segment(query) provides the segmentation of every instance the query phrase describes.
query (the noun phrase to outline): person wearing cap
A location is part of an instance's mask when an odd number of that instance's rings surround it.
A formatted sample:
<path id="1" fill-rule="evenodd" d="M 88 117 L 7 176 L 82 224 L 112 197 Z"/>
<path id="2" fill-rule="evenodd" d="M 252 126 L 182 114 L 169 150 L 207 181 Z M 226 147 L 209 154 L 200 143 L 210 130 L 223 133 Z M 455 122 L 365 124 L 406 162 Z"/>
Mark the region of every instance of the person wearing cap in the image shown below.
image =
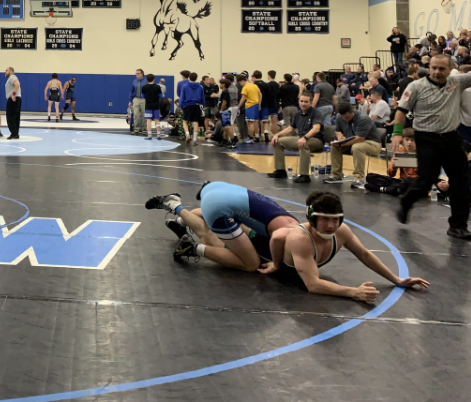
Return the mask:
<path id="1" fill-rule="evenodd" d="M 355 100 L 357 105 L 357 110 L 366 114 L 368 114 L 368 112 L 370 105 L 368 101 L 369 100 L 366 100 L 362 94 L 359 94 L 355 96 Z"/>
<path id="2" fill-rule="evenodd" d="M 60 120 L 62 120 L 64 114 L 71 105 L 71 110 L 72 116 L 74 121 L 80 121 L 75 115 L 75 108 L 76 104 L 75 89 L 76 81 L 77 81 L 76 77 L 71 77 L 73 78 L 65 83 L 62 89 L 62 99 L 64 99 L 64 95 L 66 92 L 66 103 L 61 112 L 60 116 Z"/>

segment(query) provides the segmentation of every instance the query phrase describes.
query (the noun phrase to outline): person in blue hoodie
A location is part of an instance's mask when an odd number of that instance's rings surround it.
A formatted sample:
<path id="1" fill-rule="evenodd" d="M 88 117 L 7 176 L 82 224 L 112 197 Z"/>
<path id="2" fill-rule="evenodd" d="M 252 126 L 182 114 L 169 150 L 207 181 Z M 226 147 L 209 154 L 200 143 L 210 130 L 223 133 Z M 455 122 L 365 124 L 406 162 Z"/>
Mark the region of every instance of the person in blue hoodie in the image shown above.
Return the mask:
<path id="1" fill-rule="evenodd" d="M 183 86 L 189 83 L 189 79 L 190 71 L 186 70 L 184 70 L 180 72 L 182 79 L 182 80 L 178 82 L 177 87 L 177 97 L 179 98 L 181 97 L 181 93 Z"/>
<path id="2" fill-rule="evenodd" d="M 188 124 L 190 121 L 193 125 L 193 145 L 198 145 L 198 127 L 199 121 L 203 115 L 203 109 L 205 106 L 205 102 L 204 91 L 201 85 L 197 81 L 198 75 L 194 72 L 189 75 L 189 82 L 182 87 L 180 99 L 180 106 L 183 111 L 183 122 L 186 140 L 186 144 L 189 144 L 191 140 Z"/>

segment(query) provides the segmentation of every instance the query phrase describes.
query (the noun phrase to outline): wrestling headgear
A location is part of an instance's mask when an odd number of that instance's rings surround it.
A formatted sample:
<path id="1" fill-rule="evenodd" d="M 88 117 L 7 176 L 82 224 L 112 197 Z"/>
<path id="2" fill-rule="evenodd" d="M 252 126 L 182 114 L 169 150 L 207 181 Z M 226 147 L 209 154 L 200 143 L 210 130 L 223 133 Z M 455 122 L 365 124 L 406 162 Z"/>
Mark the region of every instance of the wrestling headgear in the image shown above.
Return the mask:
<path id="1" fill-rule="evenodd" d="M 306 217 L 310 224 L 321 238 L 328 240 L 334 237 L 335 233 L 329 234 L 320 233 L 317 229 L 317 220 L 319 216 L 328 217 L 339 218 L 339 227 L 343 224 L 344 218 L 343 208 L 339 197 L 333 193 L 327 192 L 315 192 L 309 196 L 306 203 L 308 204 L 306 208 Z"/>

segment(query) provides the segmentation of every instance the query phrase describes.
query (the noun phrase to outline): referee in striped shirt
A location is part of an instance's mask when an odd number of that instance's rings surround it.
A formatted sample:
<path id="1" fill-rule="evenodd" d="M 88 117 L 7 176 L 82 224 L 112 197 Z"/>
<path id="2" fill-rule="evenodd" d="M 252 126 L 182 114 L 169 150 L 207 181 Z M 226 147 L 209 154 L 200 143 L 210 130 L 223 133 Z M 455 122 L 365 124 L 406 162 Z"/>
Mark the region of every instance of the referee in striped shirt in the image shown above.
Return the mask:
<path id="1" fill-rule="evenodd" d="M 401 199 L 401 205 L 397 212 L 397 219 L 404 224 L 408 222 L 408 214 L 414 203 L 423 197 L 427 196 L 430 189 L 437 181 L 442 166 L 449 178 L 451 215 L 447 234 L 452 237 L 463 239 L 471 239 L 471 233 L 467 229 L 467 222 L 469 215 L 471 195 L 468 185 L 468 163 L 462 138 L 458 134 L 456 130 L 460 123 L 460 104 L 462 93 L 465 89 L 471 87 L 471 73 L 452 76 L 450 74 L 453 67 L 450 58 L 445 55 L 436 55 L 430 61 L 430 75 L 409 84 L 403 94 L 396 114 L 392 144 L 392 152 L 397 151 L 402 139 L 402 132 L 407 113 L 413 109 L 414 115 L 413 127 L 415 131 L 415 139 L 417 147 L 418 169 L 419 176 L 409 187 Z"/>

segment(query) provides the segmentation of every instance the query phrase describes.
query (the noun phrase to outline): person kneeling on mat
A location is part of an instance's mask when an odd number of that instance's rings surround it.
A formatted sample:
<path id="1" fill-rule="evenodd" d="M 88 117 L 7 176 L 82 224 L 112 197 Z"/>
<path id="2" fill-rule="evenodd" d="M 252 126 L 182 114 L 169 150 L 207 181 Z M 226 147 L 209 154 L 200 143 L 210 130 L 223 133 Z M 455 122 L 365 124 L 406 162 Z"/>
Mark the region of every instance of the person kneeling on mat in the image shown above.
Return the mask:
<path id="1" fill-rule="evenodd" d="M 418 168 L 400 168 L 400 179 L 395 178 L 398 168 L 394 165 L 397 158 L 393 158 L 388 167 L 387 172 L 388 176 L 381 175 L 373 173 L 369 173 L 366 177 L 366 181 L 365 188 L 371 192 L 378 192 L 396 196 L 398 196 L 406 191 L 411 179 L 418 178 Z M 411 127 L 403 130 L 403 145 L 398 150 L 398 152 L 416 153 L 416 146 L 414 138 L 414 131 Z"/>
<path id="2" fill-rule="evenodd" d="M 366 282 L 356 288 L 339 285 L 333 282 L 321 279 L 319 275 L 319 269 L 331 261 L 343 246 L 354 254 L 364 265 L 399 287 L 411 287 L 418 285 L 427 289 L 430 283 L 420 278 L 410 278 L 401 279 L 393 273 L 370 251 L 366 249 L 345 223 L 342 203 L 338 196 L 329 192 L 313 192 L 306 200 L 306 215 L 308 222 L 301 224 L 294 228 L 283 228 L 273 233 L 270 242 L 270 247 L 273 257 L 273 263 L 268 264 L 267 268 L 258 270 L 265 274 L 270 274 L 283 269 L 295 269 L 303 281 L 308 291 L 312 293 L 346 297 L 373 302 L 380 292 L 373 286 L 373 282 Z"/>
<path id="3" fill-rule="evenodd" d="M 251 191 L 243 187 L 221 182 L 207 183 L 203 186 L 196 198 L 201 201 L 201 209 L 190 212 L 183 207 L 180 195 L 176 193 L 164 196 L 157 196 L 149 200 L 146 204 L 146 209 L 162 209 L 179 216 L 176 220 L 168 220 L 165 224 L 181 238 L 174 255 L 175 260 L 184 257 L 205 257 L 212 261 L 228 267 L 253 272 L 260 268 L 261 264 L 260 255 L 254 245 L 254 241 L 265 242 L 268 248 L 269 236 L 278 229 L 295 227 L 299 221 L 268 197 Z M 186 232 L 185 225 L 191 228 L 200 239 L 201 243 L 195 242 Z"/>

